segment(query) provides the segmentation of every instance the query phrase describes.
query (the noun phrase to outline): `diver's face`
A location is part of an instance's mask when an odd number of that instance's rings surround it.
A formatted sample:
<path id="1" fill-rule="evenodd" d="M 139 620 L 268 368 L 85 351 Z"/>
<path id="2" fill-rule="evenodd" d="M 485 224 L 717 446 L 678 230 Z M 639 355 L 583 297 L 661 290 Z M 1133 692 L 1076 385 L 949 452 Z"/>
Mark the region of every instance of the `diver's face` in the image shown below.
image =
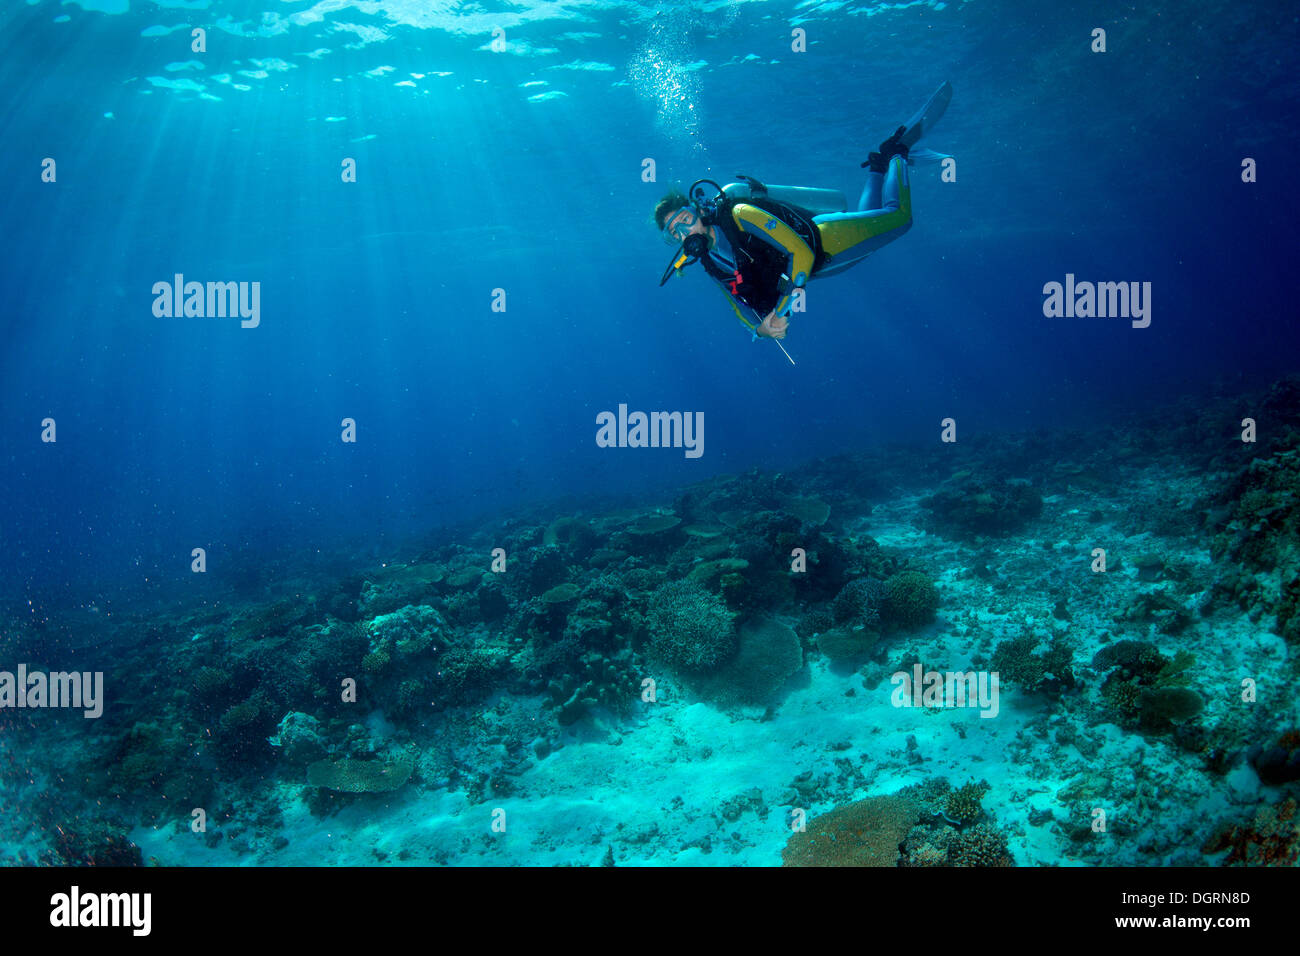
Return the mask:
<path id="1" fill-rule="evenodd" d="M 670 244 L 677 244 L 685 241 L 687 236 L 693 234 L 706 234 L 708 230 L 691 207 L 683 207 L 674 214 L 666 223 L 664 229 L 665 241 Z"/>

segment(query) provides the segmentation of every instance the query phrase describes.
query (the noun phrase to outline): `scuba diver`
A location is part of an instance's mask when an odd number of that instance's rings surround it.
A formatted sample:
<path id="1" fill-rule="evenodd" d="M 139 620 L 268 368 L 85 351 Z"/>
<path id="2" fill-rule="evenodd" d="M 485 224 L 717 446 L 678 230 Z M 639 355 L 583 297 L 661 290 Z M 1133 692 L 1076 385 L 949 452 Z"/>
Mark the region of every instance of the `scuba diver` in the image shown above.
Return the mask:
<path id="1" fill-rule="evenodd" d="M 945 112 L 953 92 L 946 81 L 907 125 L 901 126 L 861 165 L 870 171 L 856 211 L 846 211 L 847 201 L 839 190 L 764 185 L 751 177 L 738 175 L 739 182 L 723 187 L 711 180 L 697 180 L 685 194 L 673 189 L 656 206 L 653 217 L 667 244 L 679 246 L 660 282 L 660 287 L 685 267 L 697 261 L 727 296 L 735 315 L 756 337 L 784 338 L 796 292 L 810 280 L 840 273 L 904 234 L 912 224 L 908 163 L 943 161 L 949 156 L 913 146 Z"/>

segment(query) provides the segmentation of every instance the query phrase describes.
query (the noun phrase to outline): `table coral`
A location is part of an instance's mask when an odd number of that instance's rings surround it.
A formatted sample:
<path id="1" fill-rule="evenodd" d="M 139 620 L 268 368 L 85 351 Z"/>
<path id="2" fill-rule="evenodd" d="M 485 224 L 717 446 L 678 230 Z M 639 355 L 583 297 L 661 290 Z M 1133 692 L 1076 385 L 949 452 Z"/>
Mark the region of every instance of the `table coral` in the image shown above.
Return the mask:
<path id="1" fill-rule="evenodd" d="M 806 830 L 792 835 L 782 853 L 785 866 L 831 866 L 892 867 L 898 864 L 900 847 L 919 815 L 916 805 L 906 798 L 883 796 L 867 798 L 818 816 L 809 823 Z"/>

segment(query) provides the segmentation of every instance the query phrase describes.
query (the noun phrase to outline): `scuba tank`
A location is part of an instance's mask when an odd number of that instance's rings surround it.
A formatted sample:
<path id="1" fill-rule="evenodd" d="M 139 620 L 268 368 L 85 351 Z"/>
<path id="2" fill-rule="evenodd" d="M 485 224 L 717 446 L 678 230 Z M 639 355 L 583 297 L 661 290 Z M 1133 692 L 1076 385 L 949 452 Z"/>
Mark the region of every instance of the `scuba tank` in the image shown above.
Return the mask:
<path id="1" fill-rule="evenodd" d="M 728 199 L 742 201 L 753 199 L 769 199 L 801 208 L 815 215 L 846 212 L 848 207 L 847 200 L 843 192 L 838 190 L 794 186 L 766 185 L 749 176 L 737 175 L 741 182 L 728 184 L 723 190 Z"/>

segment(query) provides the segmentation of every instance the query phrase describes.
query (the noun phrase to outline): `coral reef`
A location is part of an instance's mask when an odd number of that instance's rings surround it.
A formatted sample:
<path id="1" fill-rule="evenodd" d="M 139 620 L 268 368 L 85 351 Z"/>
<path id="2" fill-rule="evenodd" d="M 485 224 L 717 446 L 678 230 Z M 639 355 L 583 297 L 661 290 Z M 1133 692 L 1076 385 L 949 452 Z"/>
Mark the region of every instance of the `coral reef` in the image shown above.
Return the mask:
<path id="1" fill-rule="evenodd" d="M 143 865 L 142 851 L 127 835 L 127 828 L 118 823 L 99 819 L 59 825 L 53 828 L 54 864 L 63 866 L 134 867 Z"/>
<path id="2" fill-rule="evenodd" d="M 320 722 L 313 716 L 299 712 L 290 712 L 283 717 L 278 726 L 276 734 L 268 740 L 269 745 L 279 748 L 284 760 L 291 764 L 302 766 L 320 759 L 326 754 L 327 745 L 321 733 Z"/>
<path id="3" fill-rule="evenodd" d="M 1013 684 L 1026 691 L 1056 694 L 1075 685 L 1073 666 L 1073 646 L 1060 637 L 1049 637 L 1045 650 L 1036 651 L 1042 642 L 1038 635 L 1029 632 L 1002 642 L 994 650 L 991 666 L 999 675 L 1001 682 Z"/>
<path id="4" fill-rule="evenodd" d="M 1275 866 L 1296 866 L 1300 846 L 1300 819 L 1296 816 L 1297 804 L 1295 798 L 1287 798 L 1274 805 L 1265 805 L 1258 808 L 1249 823 L 1222 823 L 1204 844 L 1203 853 L 1213 854 L 1228 851 L 1222 861 L 1222 865 Z"/>
<path id="5" fill-rule="evenodd" d="M 128 833 L 167 862 L 300 862 L 302 814 L 280 814 L 299 798 L 316 814 L 353 806 L 400 830 L 417 790 L 450 817 L 395 850 L 366 846 L 364 860 L 493 861 L 491 844 L 450 834 L 461 807 L 545 794 L 591 838 L 566 858 L 560 827 L 543 820 L 527 852 L 546 862 L 773 862 L 785 836 L 760 822 L 775 806 L 831 806 L 784 846 L 787 865 L 1008 866 L 1011 862 L 1186 865 L 1211 859 L 1233 865 L 1294 865 L 1298 838 L 1292 787 L 1300 778 L 1300 735 L 1277 706 L 1246 706 L 1233 682 L 1249 676 L 1265 696 L 1294 678 L 1295 666 L 1267 630 L 1300 644 L 1300 379 L 1249 410 L 1276 416 L 1257 447 L 1225 440 L 1242 416 L 1238 396 L 1149 429 L 1114 425 L 1088 435 L 979 436 L 959 447 L 882 449 L 810 463 L 796 470 L 707 477 L 665 503 L 541 505 L 423 534 L 391 555 L 342 548 L 331 568 L 308 573 L 287 558 L 181 609 L 124 610 L 37 625 L 16 619 L 47 654 L 78 634 L 77 655 L 104 654 L 114 705 L 89 733 L 4 707 L 6 815 L 66 794 L 33 852 L 4 859 L 91 866 L 139 863 Z M 888 673 L 918 662 L 938 670 L 991 669 L 1021 692 L 991 720 L 939 708 L 905 711 L 888 707 Z M 651 774 L 657 823 L 630 824 L 608 797 L 624 764 Z M 185 811 L 206 806 L 216 826 L 191 840 Z M 1107 548 L 1108 573 L 1088 574 L 1088 551 Z M 1241 813 L 1204 840 L 1222 805 Z M 1108 808 L 1108 830 L 1089 827 L 1095 808 Z M 29 777 L 20 753 L 50 764 Z M 918 772 L 939 767 L 965 785 Z M 791 766 L 770 758 L 789 747 Z"/>
<path id="6" fill-rule="evenodd" d="M 427 563 L 412 565 L 391 565 L 377 571 L 368 577 L 362 586 L 359 601 L 360 610 L 365 616 L 373 617 L 391 612 L 407 606 L 427 604 L 436 586 L 444 580 L 445 572 L 440 565 Z"/>
<path id="7" fill-rule="evenodd" d="M 881 612 L 882 604 L 885 599 L 885 588 L 880 582 L 870 578 L 858 578 L 844 585 L 832 603 L 831 608 L 834 623 L 841 626 L 865 628 L 869 630 L 879 630 L 881 625 Z"/>
<path id="8" fill-rule="evenodd" d="M 914 570 L 904 570 L 886 579 L 882 587 L 881 612 L 887 626 L 905 629 L 914 629 L 924 626 L 933 620 L 940 602 L 938 589 L 925 573 Z"/>
<path id="9" fill-rule="evenodd" d="M 439 657 L 431 688 L 428 692 L 432 694 L 436 707 L 457 706 L 478 702 L 501 686 L 500 676 L 510 667 L 509 657 L 502 649 L 479 644 L 472 647 L 453 647 Z"/>
<path id="10" fill-rule="evenodd" d="M 1232 594 L 1245 609 L 1276 615 L 1276 631 L 1292 645 L 1300 644 L 1300 447 L 1291 447 L 1262 458 L 1254 458 L 1219 495 L 1217 530 L 1211 545 L 1215 559 L 1231 559 L 1248 571 L 1260 572 L 1272 583 L 1263 587 L 1231 568 L 1218 586 Z"/>
<path id="11" fill-rule="evenodd" d="M 348 793 L 378 793 L 395 791 L 407 783 L 415 767 L 415 752 L 408 750 L 388 760 L 365 760 L 349 758 L 316 761 L 307 768 L 307 781 L 310 786 Z"/>
<path id="12" fill-rule="evenodd" d="M 783 865 L 795 867 L 842 866 L 869 867 L 892 867 L 898 865 L 901 846 L 918 817 L 917 805 L 905 798 L 889 796 L 867 798 L 816 817 L 807 823 L 805 830 L 792 835 L 782 853 Z"/>
<path id="13" fill-rule="evenodd" d="M 969 783 L 951 792 L 946 799 L 944 806 L 944 816 L 959 825 L 971 824 L 983 814 L 981 803 L 983 796 L 989 789 L 988 782 Z"/>
<path id="14" fill-rule="evenodd" d="M 651 633 L 651 651 L 668 666 L 688 671 L 702 671 L 716 668 L 735 651 L 735 634 L 732 614 L 719 599 L 694 582 L 688 580 L 666 583 L 653 594 L 647 620 Z"/>
<path id="15" fill-rule="evenodd" d="M 438 639 L 445 625 L 441 615 L 433 607 L 422 605 L 418 606 L 405 606 L 393 612 L 376 616 L 366 625 L 370 636 L 370 649 L 372 653 L 387 647 L 400 660 L 413 657 L 430 649 Z"/>
<path id="16" fill-rule="evenodd" d="M 1030 485 L 962 470 L 954 474 L 933 494 L 922 499 L 920 505 L 931 513 L 930 524 L 937 532 L 960 538 L 975 535 L 1004 535 L 1020 528 L 1040 515 L 1043 503 L 1041 494 Z"/>
<path id="17" fill-rule="evenodd" d="M 953 866 L 972 867 L 1012 867 L 1013 862 L 1007 848 L 1007 840 L 1005 835 L 995 828 L 987 824 L 980 824 L 953 835 L 947 847 L 949 864 Z"/>
<path id="18" fill-rule="evenodd" d="M 1300 780 L 1300 731 L 1291 730 L 1284 733 L 1270 747 L 1253 746 L 1247 752 L 1247 759 L 1263 783 L 1278 785 Z"/>
<path id="19" fill-rule="evenodd" d="M 803 666 L 802 648 L 794 630 L 784 623 L 768 619 L 756 618 L 745 621 L 738 630 L 737 651 L 731 659 L 707 676 L 692 681 L 692 686 L 701 693 L 720 703 L 762 704 L 772 699 L 788 678 Z"/>
<path id="20" fill-rule="evenodd" d="M 1185 651 L 1178 651 L 1172 659 L 1164 656 L 1153 644 L 1132 640 L 1123 640 L 1104 646 L 1093 656 L 1092 667 L 1100 672 L 1108 672 L 1100 687 L 1101 696 L 1111 709 L 1127 725 L 1154 732 L 1172 731 L 1175 726 L 1198 716 L 1204 708 L 1204 701 L 1200 694 L 1187 686 L 1190 676 L 1188 672 L 1195 664 L 1195 656 Z"/>
<path id="21" fill-rule="evenodd" d="M 817 633 L 816 640 L 817 648 L 829 659 L 836 662 L 852 662 L 863 658 L 873 650 L 879 638 L 879 631 L 866 628 L 856 629 L 845 627 L 833 627 Z"/>

